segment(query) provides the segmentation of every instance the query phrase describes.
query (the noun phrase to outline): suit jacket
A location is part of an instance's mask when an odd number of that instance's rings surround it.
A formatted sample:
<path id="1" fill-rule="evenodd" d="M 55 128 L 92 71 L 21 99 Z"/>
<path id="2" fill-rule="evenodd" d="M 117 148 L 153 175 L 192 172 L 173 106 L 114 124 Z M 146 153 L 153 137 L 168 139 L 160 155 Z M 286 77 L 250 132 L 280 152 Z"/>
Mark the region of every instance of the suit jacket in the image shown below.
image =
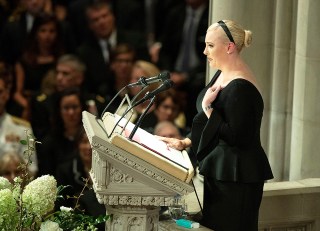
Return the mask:
<path id="1" fill-rule="evenodd" d="M 184 33 L 183 32 L 184 23 L 187 17 L 186 6 L 187 5 L 183 4 L 172 9 L 168 14 L 165 28 L 160 40 L 162 44 L 159 56 L 159 67 L 166 70 L 175 71 L 175 66 L 183 40 Z M 177 88 L 183 92 L 187 92 L 186 96 L 188 103 L 195 105 L 197 96 L 205 85 L 206 59 L 205 55 L 202 54 L 205 47 L 205 37 L 208 26 L 208 14 L 209 10 L 208 5 L 203 12 L 197 28 L 195 42 L 196 54 L 200 62 L 188 72 L 188 80 L 182 85 Z M 186 120 L 187 126 L 191 127 L 192 119 L 195 115 L 197 113 L 194 107 L 186 107 Z"/>
<path id="2" fill-rule="evenodd" d="M 159 66 L 163 69 L 171 70 L 175 70 L 175 66 L 176 62 L 183 39 L 184 34 L 183 33 L 184 22 L 185 22 L 187 16 L 186 9 L 186 5 L 179 5 L 171 10 L 168 14 L 166 22 L 166 26 L 162 35 L 160 39 L 162 44 L 159 59 Z M 194 46 L 196 47 L 196 53 L 198 57 L 201 62 L 196 69 L 200 69 L 205 70 L 206 66 L 206 57 L 202 54 L 205 47 L 204 43 L 205 39 L 206 31 L 208 27 L 208 20 L 209 10 L 208 5 L 202 14 L 202 15 L 198 25 L 196 33 L 196 37 Z"/>
<path id="3" fill-rule="evenodd" d="M 105 62 L 103 56 L 102 50 L 98 42 L 98 39 L 92 35 L 78 48 L 78 52 L 79 57 L 83 60 L 87 67 L 86 78 L 85 86 L 86 86 L 89 92 L 104 95 L 112 91 L 113 87 L 113 83 L 112 74 L 110 68 L 110 64 Z M 134 47 L 136 52 L 137 58 L 141 59 L 148 60 L 149 58 L 147 47 L 144 37 L 138 33 L 127 31 L 117 30 L 117 44 L 123 43 L 127 43 Z"/>
<path id="4" fill-rule="evenodd" d="M 243 79 L 236 79 L 230 82 L 225 88 L 221 90 L 218 96 L 212 105 L 214 109 L 208 120 L 201 107 L 201 103 L 207 88 L 213 84 L 220 74 L 219 70 L 212 80 L 200 94 L 197 100 L 197 106 L 198 114 L 194 119 L 191 134 L 193 149 L 197 154 L 197 158 L 199 162 L 199 169 L 201 174 L 212 177 L 218 180 L 243 182 L 245 183 L 262 181 L 273 178 L 271 168 L 260 142 L 260 129 L 264 106 L 262 97 L 254 85 L 248 81 Z"/>
<path id="5" fill-rule="evenodd" d="M 22 14 L 19 20 L 13 21 L 8 21 L 8 22 L 4 24 L 3 30 L 1 31 L 0 40 L 0 57 L 10 64 L 14 64 L 16 61 L 20 56 L 26 40 L 27 36 L 27 28 L 26 15 Z"/>
<path id="6" fill-rule="evenodd" d="M 145 2 L 147 1 L 141 0 L 129 0 L 131 1 L 123 0 L 113 0 L 112 3 L 115 14 L 117 26 L 118 29 L 125 30 L 135 31 L 145 36 L 146 34 L 146 26 L 147 24 L 146 19 L 146 15 Z M 171 9 L 175 7 L 180 4 L 180 5 L 184 3 L 184 0 L 153 0 L 154 7 L 151 11 L 153 23 L 154 28 L 155 38 L 157 40 L 163 32 L 165 20 L 164 14 L 165 16 L 169 11 Z"/>

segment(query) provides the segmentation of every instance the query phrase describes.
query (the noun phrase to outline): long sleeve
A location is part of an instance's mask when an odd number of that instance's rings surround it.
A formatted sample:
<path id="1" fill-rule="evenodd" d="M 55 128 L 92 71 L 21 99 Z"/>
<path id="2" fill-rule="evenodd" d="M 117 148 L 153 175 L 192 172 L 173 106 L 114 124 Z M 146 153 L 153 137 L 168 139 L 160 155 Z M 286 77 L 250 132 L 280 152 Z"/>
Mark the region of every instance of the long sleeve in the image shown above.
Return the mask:
<path id="1" fill-rule="evenodd" d="M 216 99 L 213 103 L 213 111 L 211 115 L 208 119 L 201 115 L 201 110 L 198 114 L 199 123 L 197 125 L 195 118 L 194 123 L 192 132 L 196 131 L 192 140 L 193 144 L 198 142 L 198 146 L 196 154 L 199 161 L 200 172 L 220 180 L 224 180 L 250 182 L 255 182 L 272 178 L 272 174 L 271 169 L 260 141 L 260 129 L 263 112 L 263 101 L 259 92 L 253 84 L 243 79 L 237 79 L 232 81 L 221 91 Z"/>

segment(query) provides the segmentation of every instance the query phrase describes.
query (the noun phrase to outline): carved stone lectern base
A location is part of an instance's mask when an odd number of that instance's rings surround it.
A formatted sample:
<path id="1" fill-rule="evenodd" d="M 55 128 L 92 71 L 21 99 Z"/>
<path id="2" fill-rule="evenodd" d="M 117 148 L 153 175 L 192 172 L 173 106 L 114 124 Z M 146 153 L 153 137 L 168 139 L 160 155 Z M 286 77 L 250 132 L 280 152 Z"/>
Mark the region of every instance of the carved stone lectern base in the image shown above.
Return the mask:
<path id="1" fill-rule="evenodd" d="M 171 206 L 179 203 L 181 196 L 194 191 L 194 189 L 188 180 L 193 176 L 193 168 L 188 155 L 184 155 L 190 165 L 190 170 L 186 170 L 185 182 L 173 173 L 180 173 L 181 167 L 168 161 L 168 167 L 165 161 L 160 161 L 162 157 L 155 153 L 150 151 L 146 151 L 141 145 L 133 145 L 131 141 L 123 138 L 121 144 L 117 145 L 111 143 L 113 137 L 108 137 L 108 133 L 102 120 L 87 112 L 83 112 L 83 121 L 86 132 L 92 148 L 92 167 L 90 174 L 93 184 L 93 188 L 99 203 L 105 204 L 107 213 L 112 216 L 106 223 L 106 231 L 158 231 L 159 227 L 159 212 L 161 206 Z M 111 120 L 104 123 L 115 123 Z M 140 153 L 145 155 L 140 157 Z M 165 170 L 170 169 L 170 172 Z"/>
<path id="2" fill-rule="evenodd" d="M 105 206 L 109 214 L 112 214 L 112 216 L 106 223 L 106 231 L 117 231 L 121 230 L 134 231 L 142 231 L 140 230 L 149 231 L 158 231 L 159 213 L 160 207 L 149 207 L 129 206 L 125 206 L 121 207 L 117 206 Z"/>

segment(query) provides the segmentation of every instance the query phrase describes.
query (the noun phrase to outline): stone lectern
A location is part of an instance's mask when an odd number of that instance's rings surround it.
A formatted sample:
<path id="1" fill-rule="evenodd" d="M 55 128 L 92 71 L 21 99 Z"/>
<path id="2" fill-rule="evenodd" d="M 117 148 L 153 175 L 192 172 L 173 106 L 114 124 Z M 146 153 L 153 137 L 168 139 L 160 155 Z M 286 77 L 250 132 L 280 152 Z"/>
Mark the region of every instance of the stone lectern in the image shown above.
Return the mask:
<path id="1" fill-rule="evenodd" d="M 84 110 L 83 115 L 83 124 L 92 147 L 92 168 L 90 173 L 93 183 L 93 187 L 97 197 L 98 201 L 106 206 L 107 214 L 112 215 L 110 219 L 106 223 L 106 230 L 110 231 L 133 230 L 145 231 L 158 230 L 160 206 L 170 206 L 176 204 L 179 197 L 194 191 L 190 183 L 194 173 L 192 165 L 187 153 L 184 151 L 170 150 L 163 142 L 158 140 L 152 135 L 139 128 L 131 140 L 127 138 L 129 133 L 132 129 L 133 124 L 114 114 L 109 113 L 105 113 L 102 120 Z"/>

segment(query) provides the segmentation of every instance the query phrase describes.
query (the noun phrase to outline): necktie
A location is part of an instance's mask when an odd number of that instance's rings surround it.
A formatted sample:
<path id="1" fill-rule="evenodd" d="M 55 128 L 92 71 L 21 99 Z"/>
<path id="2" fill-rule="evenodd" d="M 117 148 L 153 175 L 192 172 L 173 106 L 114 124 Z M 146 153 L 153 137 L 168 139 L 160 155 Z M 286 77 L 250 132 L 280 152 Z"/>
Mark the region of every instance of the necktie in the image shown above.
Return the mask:
<path id="1" fill-rule="evenodd" d="M 109 63 L 110 55 L 110 50 L 109 46 L 110 47 L 108 42 L 106 41 L 104 41 L 101 43 L 103 56 L 106 63 Z"/>
<path id="2" fill-rule="evenodd" d="M 184 34 L 184 38 L 185 38 L 183 49 L 182 67 L 181 69 L 186 72 L 189 70 L 190 62 L 190 50 L 193 45 L 194 37 L 194 23 L 195 13 L 193 10 L 189 15 L 189 22 Z"/>

